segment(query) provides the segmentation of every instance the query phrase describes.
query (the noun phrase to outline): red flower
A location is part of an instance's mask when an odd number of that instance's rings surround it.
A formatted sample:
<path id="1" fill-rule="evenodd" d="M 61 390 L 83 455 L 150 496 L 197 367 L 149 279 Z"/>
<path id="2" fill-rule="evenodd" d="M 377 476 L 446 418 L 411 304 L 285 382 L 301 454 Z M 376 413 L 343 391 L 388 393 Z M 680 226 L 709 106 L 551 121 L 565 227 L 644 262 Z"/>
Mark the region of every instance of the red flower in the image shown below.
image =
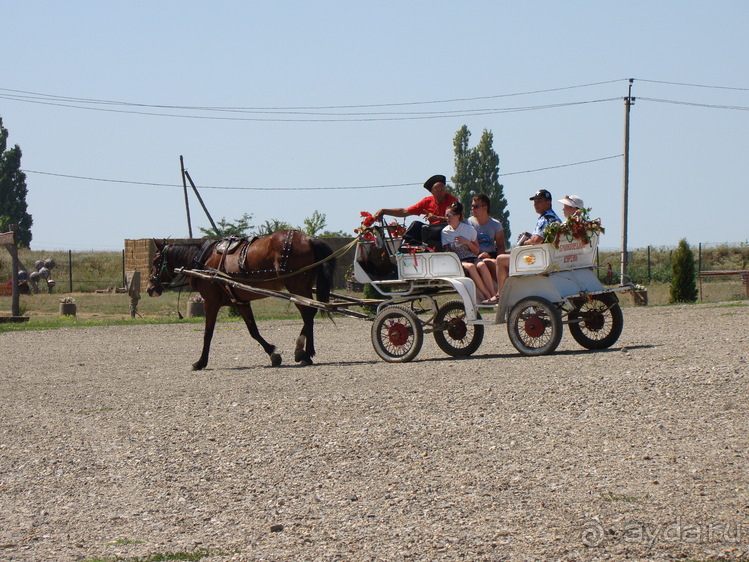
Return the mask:
<path id="1" fill-rule="evenodd" d="M 362 218 L 362 226 L 366 227 L 370 227 L 371 226 L 375 223 L 375 219 L 371 214 L 371 213 L 365 211 L 361 211 L 360 214 Z"/>

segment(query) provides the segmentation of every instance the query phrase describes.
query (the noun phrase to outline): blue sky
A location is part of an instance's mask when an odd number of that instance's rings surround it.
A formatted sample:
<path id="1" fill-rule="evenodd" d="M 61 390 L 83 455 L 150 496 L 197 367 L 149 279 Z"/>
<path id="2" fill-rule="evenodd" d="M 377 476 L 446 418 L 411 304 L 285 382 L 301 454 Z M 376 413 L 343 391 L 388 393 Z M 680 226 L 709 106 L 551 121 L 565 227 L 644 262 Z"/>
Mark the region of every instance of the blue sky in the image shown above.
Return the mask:
<path id="1" fill-rule="evenodd" d="M 631 133 L 628 247 L 675 245 L 684 236 L 691 244 L 748 242 L 746 137 L 749 130 L 749 1 L 515 2 L 330 1 L 228 2 L 53 2 L 32 0 L 1 4 L 5 53 L 0 74 L 0 116 L 10 133 L 9 143 L 21 145 L 27 178 L 29 211 L 34 218 L 32 249 L 122 250 L 125 238 L 184 237 L 187 231 L 179 164 L 181 154 L 213 218 L 233 220 L 251 212 L 255 226 L 273 218 L 299 225 L 316 210 L 326 215 L 328 229 L 351 231 L 359 225 L 359 211 L 410 205 L 427 194 L 420 184 L 433 173 L 454 174 L 452 137 L 464 123 L 477 143 L 483 129 L 492 130 L 514 234 L 530 228 L 536 219 L 529 196 L 541 187 L 558 197 L 579 194 L 607 228 L 602 247 L 620 248 L 622 227 L 624 103 L 629 78 L 634 78 Z M 194 197 L 190 198 L 194 232 L 209 225 Z"/>

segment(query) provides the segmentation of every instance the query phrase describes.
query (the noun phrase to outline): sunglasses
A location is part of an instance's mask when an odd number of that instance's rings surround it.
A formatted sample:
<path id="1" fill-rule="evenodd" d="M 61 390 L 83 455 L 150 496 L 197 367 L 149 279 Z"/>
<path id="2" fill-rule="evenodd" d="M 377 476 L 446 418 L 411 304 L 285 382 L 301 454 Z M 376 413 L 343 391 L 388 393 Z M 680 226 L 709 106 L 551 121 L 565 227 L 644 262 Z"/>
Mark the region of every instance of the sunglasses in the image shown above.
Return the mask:
<path id="1" fill-rule="evenodd" d="M 472 204 L 471 207 L 473 209 L 482 207 L 486 207 L 486 205 L 480 204 Z"/>

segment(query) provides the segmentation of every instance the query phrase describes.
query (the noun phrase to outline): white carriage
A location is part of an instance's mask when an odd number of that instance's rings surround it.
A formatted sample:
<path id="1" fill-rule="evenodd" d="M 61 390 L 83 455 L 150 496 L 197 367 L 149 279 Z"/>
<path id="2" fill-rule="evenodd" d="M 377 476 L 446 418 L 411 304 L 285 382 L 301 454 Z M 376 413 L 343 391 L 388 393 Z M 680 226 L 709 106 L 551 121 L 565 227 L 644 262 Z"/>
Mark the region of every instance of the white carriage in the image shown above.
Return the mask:
<path id="1" fill-rule="evenodd" d="M 425 333 L 432 333 L 439 347 L 451 356 L 467 356 L 475 352 L 483 340 L 484 326 L 506 323 L 510 340 L 518 351 L 525 355 L 540 355 L 553 352 L 559 344 L 565 323 L 576 342 L 588 349 L 603 349 L 615 344 L 622 331 L 623 317 L 616 292 L 630 289 L 626 286 L 605 289 L 596 275 L 594 266 L 599 236 L 593 234 L 589 242 L 577 240 L 561 243 L 557 249 L 550 244 L 516 247 L 510 253 L 510 272 L 497 305 L 482 305 L 477 302 L 475 284 L 465 274 L 456 254 L 449 252 L 400 252 L 400 239 L 390 236 L 387 225 L 371 228 L 373 239 L 359 241 L 354 262 L 354 274 L 358 282 L 371 284 L 384 298 L 378 302 L 372 330 L 373 347 L 380 357 L 389 362 L 411 361 L 420 351 Z M 454 299 L 440 297 L 458 294 Z"/>

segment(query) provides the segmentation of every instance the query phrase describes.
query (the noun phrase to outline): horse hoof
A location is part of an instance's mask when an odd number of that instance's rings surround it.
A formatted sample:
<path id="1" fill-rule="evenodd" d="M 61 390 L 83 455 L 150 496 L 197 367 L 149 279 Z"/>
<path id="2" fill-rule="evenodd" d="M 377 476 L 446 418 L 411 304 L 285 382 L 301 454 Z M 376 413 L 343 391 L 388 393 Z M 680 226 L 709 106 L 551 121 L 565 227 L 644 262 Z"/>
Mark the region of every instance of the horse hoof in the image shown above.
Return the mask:
<path id="1" fill-rule="evenodd" d="M 296 350 L 295 352 L 294 359 L 296 362 L 300 362 L 306 359 L 305 355 L 304 350 Z"/>
<path id="2" fill-rule="evenodd" d="M 273 367 L 277 367 L 281 365 L 282 361 L 281 355 L 277 353 L 273 352 L 270 357 L 271 360 L 271 364 Z"/>
<path id="3" fill-rule="evenodd" d="M 312 359 L 307 358 L 303 358 L 299 360 L 298 361 L 300 366 L 308 366 L 313 365 L 313 363 Z"/>
<path id="4" fill-rule="evenodd" d="M 205 365 L 200 363 L 201 362 L 197 362 L 192 365 L 192 370 L 195 371 L 201 370 L 204 369 Z"/>

